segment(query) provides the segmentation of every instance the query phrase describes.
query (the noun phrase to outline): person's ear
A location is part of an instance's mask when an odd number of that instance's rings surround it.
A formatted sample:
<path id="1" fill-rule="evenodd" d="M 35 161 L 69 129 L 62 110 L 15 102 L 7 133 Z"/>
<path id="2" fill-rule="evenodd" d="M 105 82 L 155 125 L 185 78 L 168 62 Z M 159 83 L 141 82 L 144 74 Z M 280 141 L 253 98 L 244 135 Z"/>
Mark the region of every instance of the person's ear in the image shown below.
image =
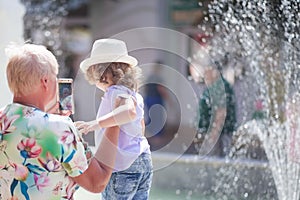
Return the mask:
<path id="1" fill-rule="evenodd" d="M 48 85 L 49 81 L 48 77 L 45 76 L 41 78 L 41 84 L 44 89 L 48 90 Z"/>

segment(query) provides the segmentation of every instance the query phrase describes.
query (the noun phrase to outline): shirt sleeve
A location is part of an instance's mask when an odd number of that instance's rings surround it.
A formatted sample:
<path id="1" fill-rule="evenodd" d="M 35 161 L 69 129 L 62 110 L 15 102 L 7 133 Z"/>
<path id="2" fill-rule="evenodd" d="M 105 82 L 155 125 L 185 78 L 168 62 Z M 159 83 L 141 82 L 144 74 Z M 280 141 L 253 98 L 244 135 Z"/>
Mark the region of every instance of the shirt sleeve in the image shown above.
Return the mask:
<path id="1" fill-rule="evenodd" d="M 86 156 L 86 150 L 84 146 L 84 142 L 80 135 L 78 131 L 71 120 L 70 120 L 66 123 L 68 124 L 67 128 L 61 136 L 59 140 L 59 143 L 61 143 L 62 153 L 62 165 L 65 170 L 70 177 L 74 177 L 79 175 L 83 173 L 88 167 L 88 162 Z"/>
<path id="2" fill-rule="evenodd" d="M 101 114 L 103 115 L 108 113 L 114 110 L 117 97 L 121 97 L 125 98 L 125 97 L 127 98 L 131 96 L 131 94 L 127 91 L 117 86 L 113 86 L 111 87 L 110 87 L 103 97 L 101 103 L 100 109 L 102 110 Z"/>

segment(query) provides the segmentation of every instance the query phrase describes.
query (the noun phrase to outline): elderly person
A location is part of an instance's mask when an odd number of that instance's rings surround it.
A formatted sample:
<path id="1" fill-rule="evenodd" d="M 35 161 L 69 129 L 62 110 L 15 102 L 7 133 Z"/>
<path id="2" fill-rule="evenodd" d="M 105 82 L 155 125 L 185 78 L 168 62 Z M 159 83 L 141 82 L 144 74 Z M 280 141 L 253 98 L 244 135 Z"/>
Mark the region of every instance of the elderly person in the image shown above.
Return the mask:
<path id="1" fill-rule="evenodd" d="M 0 199 L 72 199 L 75 191 L 78 185 L 91 192 L 97 193 L 103 191 L 110 178 L 115 158 L 115 147 L 118 143 L 119 129 L 118 127 L 107 128 L 104 139 L 97 149 L 94 157 L 87 159 L 84 144 L 78 131 L 73 124 L 69 117 L 47 113 L 47 109 L 55 104 L 57 92 L 57 82 L 58 64 L 54 55 L 43 46 L 31 44 L 25 44 L 22 46 L 12 46 L 6 50 L 9 57 L 7 68 L 7 78 L 9 87 L 13 94 L 13 102 L 0 110 Z"/>

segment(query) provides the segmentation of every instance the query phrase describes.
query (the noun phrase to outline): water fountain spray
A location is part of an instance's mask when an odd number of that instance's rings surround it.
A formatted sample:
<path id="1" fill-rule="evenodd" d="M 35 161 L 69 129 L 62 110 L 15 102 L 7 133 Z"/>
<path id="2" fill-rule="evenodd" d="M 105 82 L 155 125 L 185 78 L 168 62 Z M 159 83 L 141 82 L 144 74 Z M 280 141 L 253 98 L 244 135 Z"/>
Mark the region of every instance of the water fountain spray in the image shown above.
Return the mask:
<path id="1" fill-rule="evenodd" d="M 300 145 L 297 139 L 300 135 L 300 130 L 297 126 L 300 116 L 295 108 L 299 106 L 299 98 L 297 97 L 299 93 L 300 58 L 299 54 L 300 50 L 300 42 L 299 38 L 300 28 L 299 20 L 300 16 L 300 3 L 298 0 L 294 1 L 282 0 L 273 1 L 269 0 L 232 0 L 228 1 L 222 0 L 215 0 L 209 6 L 209 18 L 205 18 L 208 23 L 214 28 L 214 38 L 213 43 L 214 55 L 221 56 L 228 53 L 230 59 L 232 59 L 237 67 L 242 66 L 242 72 L 240 76 L 235 78 L 242 80 L 243 83 L 240 89 L 241 95 L 244 99 L 241 109 L 245 110 L 243 117 L 242 126 L 247 126 L 248 131 L 253 134 L 257 134 L 262 143 L 267 156 L 276 186 L 277 190 L 278 199 L 285 200 L 299 199 L 300 193 L 300 187 L 299 183 L 300 173 L 300 161 L 298 157 L 300 150 Z M 264 108 L 264 118 L 251 120 L 249 116 L 250 110 L 248 105 L 252 105 L 255 100 L 262 100 L 262 104 Z"/>

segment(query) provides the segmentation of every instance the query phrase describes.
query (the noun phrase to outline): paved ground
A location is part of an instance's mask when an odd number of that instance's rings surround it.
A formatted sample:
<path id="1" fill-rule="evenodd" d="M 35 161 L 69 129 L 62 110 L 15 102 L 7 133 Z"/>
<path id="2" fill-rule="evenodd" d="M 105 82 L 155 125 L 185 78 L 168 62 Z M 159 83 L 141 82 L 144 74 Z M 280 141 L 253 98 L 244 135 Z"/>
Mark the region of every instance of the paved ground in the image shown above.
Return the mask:
<path id="1" fill-rule="evenodd" d="M 79 189 L 75 194 L 75 195 L 74 199 L 77 200 L 101 200 L 101 194 L 94 194 L 87 191 L 81 188 L 79 188 Z"/>
<path id="2" fill-rule="evenodd" d="M 153 188 L 150 193 L 150 200 L 181 200 L 185 199 L 192 200 L 209 200 L 209 198 L 205 198 L 193 195 L 192 193 L 188 194 L 189 193 L 183 193 L 179 190 L 174 191 L 172 190 L 162 190 Z M 101 200 L 101 194 L 95 194 L 88 192 L 83 189 L 80 188 L 79 191 L 76 192 L 74 200 L 82 200 L 86 199 L 91 200 Z"/>

